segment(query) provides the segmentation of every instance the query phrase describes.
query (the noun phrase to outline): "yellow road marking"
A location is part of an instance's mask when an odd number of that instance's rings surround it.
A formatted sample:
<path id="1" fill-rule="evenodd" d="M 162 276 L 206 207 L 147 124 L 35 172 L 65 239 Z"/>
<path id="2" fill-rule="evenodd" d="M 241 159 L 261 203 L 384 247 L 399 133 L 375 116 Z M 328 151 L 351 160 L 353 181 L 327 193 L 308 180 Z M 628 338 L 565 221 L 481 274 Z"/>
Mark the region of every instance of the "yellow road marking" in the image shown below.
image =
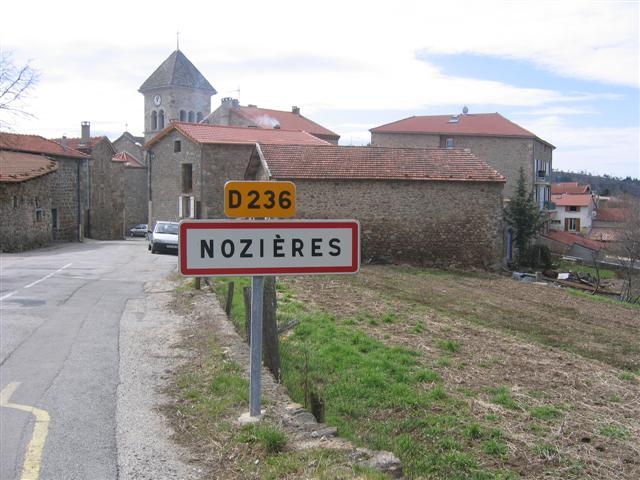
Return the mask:
<path id="1" fill-rule="evenodd" d="M 31 413 L 35 416 L 35 423 L 31 440 L 28 444 L 22 471 L 21 480 L 38 480 L 40 472 L 42 455 L 48 432 L 50 417 L 47 411 L 26 405 L 10 403 L 9 400 L 21 382 L 12 382 L 5 387 L 0 394 L 0 407 L 5 407 L 20 410 Z"/>

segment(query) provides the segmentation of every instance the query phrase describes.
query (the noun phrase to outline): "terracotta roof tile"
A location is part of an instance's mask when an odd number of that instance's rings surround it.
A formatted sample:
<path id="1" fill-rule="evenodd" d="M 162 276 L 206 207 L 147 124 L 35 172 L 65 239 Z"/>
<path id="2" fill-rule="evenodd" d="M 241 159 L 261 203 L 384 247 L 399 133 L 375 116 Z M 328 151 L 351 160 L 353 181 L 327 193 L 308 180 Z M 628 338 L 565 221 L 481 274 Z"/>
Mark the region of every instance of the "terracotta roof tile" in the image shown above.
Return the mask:
<path id="1" fill-rule="evenodd" d="M 593 197 L 589 194 L 580 195 L 578 194 L 563 194 L 559 195 L 551 195 L 551 201 L 557 205 L 555 206 L 587 206 L 593 203 Z"/>
<path id="2" fill-rule="evenodd" d="M 562 182 L 560 183 L 555 183 L 551 185 L 551 194 L 587 194 L 590 190 L 590 185 L 581 185 L 577 182 Z"/>
<path id="3" fill-rule="evenodd" d="M 271 145 L 260 144 L 260 148 L 273 178 L 292 179 L 373 179 L 388 180 L 392 179 L 442 181 L 501 182 L 505 182 L 505 178 L 469 151 L 457 149 L 421 149 L 325 145 L 319 146 Z"/>
<path id="4" fill-rule="evenodd" d="M 268 109 L 251 106 L 238 106 L 230 109 L 230 114 L 234 114 L 239 115 L 260 127 L 267 128 L 272 128 L 277 125 L 286 130 L 302 130 L 317 135 L 321 135 L 334 138 L 339 140 L 339 135 L 299 114 L 291 112 Z"/>
<path id="5" fill-rule="evenodd" d="M 81 151 L 83 149 L 89 148 L 90 149 L 95 148 L 99 143 L 105 139 L 109 140 L 104 136 L 100 136 L 96 137 L 91 137 L 86 141 L 81 138 L 66 138 L 67 146 L 70 148 Z M 61 144 L 63 141 L 63 139 L 54 139 L 55 142 Z"/>
<path id="6" fill-rule="evenodd" d="M 141 163 L 132 155 L 125 151 L 118 153 L 112 157 L 112 161 L 119 162 L 124 162 L 126 168 L 145 168 L 145 166 Z"/>
<path id="7" fill-rule="evenodd" d="M 279 129 L 269 129 L 201 124 L 197 124 L 181 122 L 173 122 L 146 144 L 144 148 L 149 148 L 173 130 L 177 130 L 194 142 L 205 144 L 251 144 L 260 143 L 271 144 L 275 143 L 279 144 L 310 145 L 330 145 L 329 143 L 314 136 L 304 131 Z"/>
<path id="8" fill-rule="evenodd" d="M 603 242 L 588 239 L 579 235 L 568 232 L 551 230 L 543 236 L 568 246 L 575 244 L 594 250 L 599 250 L 605 246 Z"/>
<path id="9" fill-rule="evenodd" d="M 425 116 L 414 116 L 370 129 L 371 133 L 404 133 L 425 134 L 423 133 L 450 135 L 467 135 L 513 137 L 538 139 L 538 137 L 532 133 L 507 119 L 498 113 L 464 114 L 455 116 L 447 115 Z M 451 122 L 454 117 L 457 121 Z"/>
<path id="10" fill-rule="evenodd" d="M 73 149 L 68 146 L 64 147 L 60 144 L 36 135 L 25 135 L 2 132 L 0 132 L 0 149 L 34 153 L 39 153 L 68 158 L 84 159 L 90 157 L 83 153 Z"/>
<path id="11" fill-rule="evenodd" d="M 615 222 L 625 222 L 626 212 L 624 208 L 607 207 L 597 208 L 596 221 Z"/>
<path id="12" fill-rule="evenodd" d="M 0 183 L 16 183 L 25 181 L 56 171 L 58 167 L 57 163 L 51 159 L 41 155 L 21 152 L 4 151 L 0 151 Z"/>

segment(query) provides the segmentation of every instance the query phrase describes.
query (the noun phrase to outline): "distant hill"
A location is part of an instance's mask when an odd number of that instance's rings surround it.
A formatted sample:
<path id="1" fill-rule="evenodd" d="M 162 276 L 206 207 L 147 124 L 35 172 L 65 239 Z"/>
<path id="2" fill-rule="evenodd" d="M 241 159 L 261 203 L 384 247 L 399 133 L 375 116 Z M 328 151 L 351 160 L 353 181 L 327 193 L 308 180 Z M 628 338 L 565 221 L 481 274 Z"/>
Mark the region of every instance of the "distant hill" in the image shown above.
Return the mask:
<path id="1" fill-rule="evenodd" d="M 609 176 L 607 175 L 601 176 L 583 173 L 579 173 L 559 171 L 553 171 L 551 175 L 551 183 L 570 182 L 577 182 L 583 185 L 590 185 L 595 193 L 604 196 L 620 196 L 624 194 L 632 195 L 636 197 L 640 197 L 640 180 L 629 177 L 623 179 Z"/>

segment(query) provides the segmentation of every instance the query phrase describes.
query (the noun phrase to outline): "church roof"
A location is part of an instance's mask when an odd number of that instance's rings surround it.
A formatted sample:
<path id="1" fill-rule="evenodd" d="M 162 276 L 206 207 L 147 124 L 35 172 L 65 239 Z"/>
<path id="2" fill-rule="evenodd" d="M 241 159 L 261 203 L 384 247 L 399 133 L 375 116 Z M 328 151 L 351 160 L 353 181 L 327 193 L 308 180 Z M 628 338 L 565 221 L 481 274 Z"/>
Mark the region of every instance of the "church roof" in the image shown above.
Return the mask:
<path id="1" fill-rule="evenodd" d="M 218 93 L 205 78 L 180 50 L 176 50 L 163 62 L 139 88 L 139 92 L 144 93 L 145 91 L 167 87 L 184 87 L 206 91 L 213 95 Z"/>

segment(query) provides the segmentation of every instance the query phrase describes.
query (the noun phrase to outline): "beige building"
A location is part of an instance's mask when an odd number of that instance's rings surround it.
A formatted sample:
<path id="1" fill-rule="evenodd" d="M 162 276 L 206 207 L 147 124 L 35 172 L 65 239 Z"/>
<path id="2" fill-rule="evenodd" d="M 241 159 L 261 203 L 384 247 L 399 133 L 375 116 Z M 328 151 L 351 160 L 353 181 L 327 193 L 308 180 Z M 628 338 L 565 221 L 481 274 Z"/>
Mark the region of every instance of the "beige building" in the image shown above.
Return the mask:
<path id="1" fill-rule="evenodd" d="M 550 185 L 550 176 L 552 169 L 552 154 L 555 147 L 532 133 L 507 119 L 498 113 L 478 114 L 463 113 L 459 115 L 415 116 L 370 129 L 372 146 L 423 148 L 457 148 L 468 149 L 507 178 L 504 193 L 505 199 L 512 198 L 522 168 L 530 191 L 534 193 L 536 202 L 541 209 L 546 209 L 551 198 Z"/>

